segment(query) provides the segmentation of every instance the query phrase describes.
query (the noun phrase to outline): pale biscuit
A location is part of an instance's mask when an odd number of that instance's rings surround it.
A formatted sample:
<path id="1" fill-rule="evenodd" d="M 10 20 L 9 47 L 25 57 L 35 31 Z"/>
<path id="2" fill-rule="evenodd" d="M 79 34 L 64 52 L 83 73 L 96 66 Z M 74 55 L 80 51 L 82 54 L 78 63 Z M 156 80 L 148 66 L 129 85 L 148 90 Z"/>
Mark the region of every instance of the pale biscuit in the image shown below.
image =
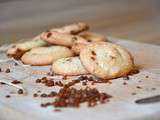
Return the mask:
<path id="1" fill-rule="evenodd" d="M 23 43 L 19 43 L 14 46 L 11 48 L 7 50 L 7 55 L 10 57 L 12 57 L 16 59 L 22 58 L 21 57 L 26 51 L 28 51 L 33 48 L 38 47 L 44 46 L 48 44 L 47 42 L 42 40 L 40 37 L 41 36 L 38 36 L 36 37 L 31 40 L 27 41 Z"/>
<path id="2" fill-rule="evenodd" d="M 82 63 L 87 70 L 92 74 L 100 78 L 108 80 L 109 79 L 117 78 L 118 77 L 125 76 L 130 73 L 129 72 L 133 70 L 134 66 L 134 62 L 132 57 L 130 53 L 127 50 L 120 46 L 112 43 L 104 42 L 100 42 L 96 43 L 93 43 L 86 46 L 80 53 L 80 58 Z"/>
<path id="3" fill-rule="evenodd" d="M 25 53 L 22 57 L 21 59 L 24 64 L 27 64 L 37 66 L 47 65 L 51 64 L 56 60 L 62 58 L 73 56 L 73 54 L 71 50 L 69 48 L 61 46 L 51 46 L 49 47 L 41 47 L 35 48 L 30 51 Z"/>
<path id="4" fill-rule="evenodd" d="M 107 42 L 108 41 L 105 36 L 98 34 L 90 32 L 85 32 L 79 35 L 85 39 L 81 39 L 76 41 L 75 40 L 72 46 L 72 49 L 75 54 L 79 55 L 80 51 L 87 45 L 94 42 L 101 42 L 106 41 Z"/>
<path id="5" fill-rule="evenodd" d="M 57 74 L 64 75 L 77 75 L 88 74 L 88 73 L 85 69 L 81 63 L 80 59 L 78 58 L 80 57 L 68 57 L 70 58 L 65 58 L 59 59 L 53 63 L 52 67 L 52 71 Z"/>
<path id="6" fill-rule="evenodd" d="M 74 35 L 63 33 L 56 32 L 52 31 L 53 32 L 46 32 L 41 35 L 41 38 L 45 41 L 49 42 L 51 44 L 61 45 L 71 47 L 75 41 L 85 41 L 84 38 L 80 37 L 81 36 Z"/>
<path id="7" fill-rule="evenodd" d="M 62 33 L 75 34 L 77 34 L 81 32 L 85 31 L 89 29 L 89 27 L 86 23 L 80 22 L 78 23 L 72 24 L 64 26 L 65 27 L 58 28 L 54 28 L 50 30 L 50 31 Z"/>

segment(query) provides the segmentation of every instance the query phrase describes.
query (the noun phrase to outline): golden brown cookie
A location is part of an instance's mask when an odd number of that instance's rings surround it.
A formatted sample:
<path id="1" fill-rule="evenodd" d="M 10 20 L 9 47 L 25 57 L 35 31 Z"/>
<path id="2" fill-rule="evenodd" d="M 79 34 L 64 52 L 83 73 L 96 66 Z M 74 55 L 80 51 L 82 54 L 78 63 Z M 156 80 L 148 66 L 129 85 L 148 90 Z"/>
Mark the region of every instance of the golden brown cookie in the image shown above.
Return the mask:
<path id="1" fill-rule="evenodd" d="M 81 32 L 85 31 L 89 29 L 89 27 L 86 23 L 80 22 L 78 23 L 72 24 L 64 26 L 65 27 L 58 28 L 54 28 L 50 30 L 50 31 L 62 33 L 75 34 L 77 34 Z"/>
<path id="2" fill-rule="evenodd" d="M 63 33 L 55 32 L 51 31 L 53 32 L 46 32 L 41 35 L 41 38 L 45 41 L 50 43 L 51 44 L 61 45 L 71 47 L 75 41 L 84 41 L 84 38 L 80 37 L 80 36 Z"/>
<path id="3" fill-rule="evenodd" d="M 126 76 L 129 72 L 133 70 L 134 66 L 134 62 L 132 57 L 130 53 L 124 48 L 119 45 L 107 42 L 98 42 L 96 43 L 92 43 L 88 45 L 84 48 L 82 50 L 80 53 L 80 58 L 82 63 L 87 70 L 92 74 L 100 78 L 108 80 L 109 79 L 118 78 L 116 77 Z"/>
<path id="4" fill-rule="evenodd" d="M 74 42 L 72 46 L 72 49 L 75 54 L 79 55 L 80 51 L 87 45 L 94 42 L 103 42 L 103 41 L 107 42 L 109 40 L 105 39 L 107 38 L 102 35 L 90 32 L 86 32 L 82 33 L 79 35 L 85 39 L 80 40 L 82 39 L 75 41 Z"/>
<path id="5" fill-rule="evenodd" d="M 22 57 L 21 59 L 24 64 L 27 64 L 37 66 L 47 65 L 51 64 L 56 60 L 62 58 L 69 57 L 73 56 L 73 54 L 71 50 L 69 48 L 61 46 L 52 46 L 48 47 L 41 47 L 35 48 L 30 51 L 25 53 Z"/>

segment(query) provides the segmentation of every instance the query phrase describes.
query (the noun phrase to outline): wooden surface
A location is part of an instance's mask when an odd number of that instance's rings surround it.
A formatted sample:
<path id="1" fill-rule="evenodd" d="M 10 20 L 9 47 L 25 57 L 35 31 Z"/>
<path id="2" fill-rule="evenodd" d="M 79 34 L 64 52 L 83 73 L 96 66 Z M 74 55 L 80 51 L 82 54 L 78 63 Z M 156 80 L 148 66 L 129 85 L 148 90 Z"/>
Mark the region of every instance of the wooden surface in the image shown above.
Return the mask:
<path id="1" fill-rule="evenodd" d="M 16 41 L 17 40 L 34 36 L 44 30 L 51 28 L 55 26 L 56 27 L 75 22 L 80 21 L 84 21 L 90 24 L 92 31 L 98 32 L 107 35 L 115 37 L 138 41 L 142 42 L 146 42 L 154 44 L 160 44 L 160 7 L 159 9 L 160 4 L 159 0 L 100 0 L 1 0 L 0 3 L 0 44 L 2 44 Z"/>

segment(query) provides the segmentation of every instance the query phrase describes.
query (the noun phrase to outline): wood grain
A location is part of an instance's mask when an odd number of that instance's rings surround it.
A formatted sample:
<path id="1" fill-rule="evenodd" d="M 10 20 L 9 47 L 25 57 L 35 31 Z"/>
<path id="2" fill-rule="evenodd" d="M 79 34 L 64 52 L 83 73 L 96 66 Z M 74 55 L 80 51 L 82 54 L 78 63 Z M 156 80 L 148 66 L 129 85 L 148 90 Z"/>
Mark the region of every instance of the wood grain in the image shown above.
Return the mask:
<path id="1" fill-rule="evenodd" d="M 105 35 L 143 42 L 146 42 L 154 44 L 160 44 L 160 23 L 159 10 L 160 12 L 159 6 L 160 2 L 157 0 L 133 0 L 135 1 L 121 0 L 118 1 L 114 0 L 111 1 L 107 0 L 80 0 L 82 1 L 74 0 L 69 0 L 65 1 L 59 0 L 26 0 L 28 1 L 22 0 L 10 0 L 4 1 L 0 1 L 0 16 L 1 14 L 0 21 L 0 44 L 14 42 L 20 39 L 25 38 L 32 37 L 39 33 L 52 27 L 56 27 L 60 26 L 74 22 L 81 21 L 85 21 L 90 24 L 92 31 L 101 33 Z"/>

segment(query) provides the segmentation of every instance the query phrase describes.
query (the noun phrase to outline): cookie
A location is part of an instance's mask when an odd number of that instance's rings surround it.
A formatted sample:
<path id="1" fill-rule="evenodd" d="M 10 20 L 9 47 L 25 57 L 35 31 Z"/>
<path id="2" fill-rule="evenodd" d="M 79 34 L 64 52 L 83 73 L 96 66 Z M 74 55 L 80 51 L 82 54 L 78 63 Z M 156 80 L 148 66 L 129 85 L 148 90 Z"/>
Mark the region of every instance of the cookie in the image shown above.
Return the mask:
<path id="1" fill-rule="evenodd" d="M 23 54 L 27 51 L 33 48 L 44 46 L 48 44 L 48 42 L 44 41 L 40 38 L 41 34 L 36 37 L 30 40 L 23 43 L 16 44 L 15 46 L 9 49 L 8 50 L 6 54 L 10 57 L 12 57 L 16 59 L 20 59 Z M 89 28 L 87 24 L 85 23 L 76 23 L 78 24 L 73 24 L 65 26 L 60 28 L 56 28 L 56 29 L 54 28 L 49 31 L 54 31 L 62 33 L 65 33 L 76 34 L 86 30 Z"/>
<path id="2" fill-rule="evenodd" d="M 54 28 L 49 31 L 53 32 L 51 31 L 55 32 L 64 33 L 73 34 L 77 34 L 81 32 L 85 31 L 89 29 L 89 26 L 85 23 L 80 22 L 78 23 L 72 24 L 64 26 L 65 27 L 58 28 Z"/>
<path id="3" fill-rule="evenodd" d="M 51 46 L 49 47 L 41 47 L 35 48 L 30 51 L 25 53 L 22 57 L 21 59 L 24 64 L 27 64 L 36 66 L 40 66 L 52 64 L 53 62 L 54 61 L 58 59 L 68 57 L 73 56 L 73 54 L 71 50 L 69 48 L 61 46 Z"/>
<path id="4" fill-rule="evenodd" d="M 80 36 L 86 39 L 87 39 L 88 42 L 99 42 L 102 41 L 100 42 L 104 41 L 108 41 L 108 39 L 104 36 L 96 33 L 90 32 L 84 32 L 80 34 Z"/>
<path id="5" fill-rule="evenodd" d="M 80 40 L 82 39 L 75 41 L 74 42 L 72 46 L 72 50 L 75 54 L 79 55 L 80 51 L 87 45 L 94 42 L 98 42 L 109 41 L 106 39 L 107 38 L 102 35 L 90 32 L 85 32 L 79 35 L 85 39 Z"/>
<path id="6" fill-rule="evenodd" d="M 84 38 L 80 37 L 80 36 L 63 33 L 55 32 L 51 31 L 53 32 L 46 32 L 41 35 L 41 38 L 45 41 L 49 42 L 51 44 L 61 45 L 64 46 L 71 47 L 75 41 L 85 41 Z"/>
<path id="7" fill-rule="evenodd" d="M 7 50 L 7 55 L 10 57 L 12 57 L 16 59 L 22 58 L 20 57 L 27 51 L 33 48 L 38 47 L 44 46 L 48 44 L 48 43 L 44 41 L 41 39 L 40 40 L 40 36 L 38 36 L 32 39 L 33 40 L 25 41 L 27 42 L 17 44 L 11 48 Z"/>
<path id="8" fill-rule="evenodd" d="M 132 57 L 130 53 L 124 48 L 119 45 L 107 42 L 99 42 L 95 43 L 91 43 L 81 50 L 80 54 L 80 58 L 82 63 L 87 70 L 92 74 L 100 78 L 108 80 L 109 79 L 117 78 L 123 76 L 125 76 L 130 73 L 129 72 L 133 70 L 134 66 L 134 62 Z"/>
<path id="9" fill-rule="evenodd" d="M 52 67 L 52 71 L 57 74 L 64 75 L 77 75 L 88 74 L 88 73 L 82 65 L 80 60 L 79 57 L 67 57 L 69 58 L 65 58 L 59 59 L 53 63 Z"/>

